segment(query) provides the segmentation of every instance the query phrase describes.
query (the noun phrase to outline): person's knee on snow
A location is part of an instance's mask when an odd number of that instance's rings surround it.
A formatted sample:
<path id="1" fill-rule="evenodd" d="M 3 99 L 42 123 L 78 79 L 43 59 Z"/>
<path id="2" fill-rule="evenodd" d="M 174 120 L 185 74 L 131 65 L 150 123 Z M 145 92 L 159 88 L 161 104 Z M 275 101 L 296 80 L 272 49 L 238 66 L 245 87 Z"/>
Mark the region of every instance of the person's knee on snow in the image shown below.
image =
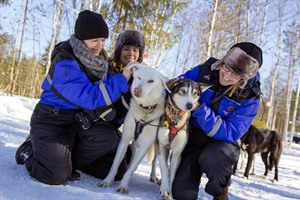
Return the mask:
<path id="1" fill-rule="evenodd" d="M 224 188 L 228 187 L 230 184 L 230 178 L 232 174 L 232 168 L 239 154 L 237 149 L 234 145 L 223 142 L 216 142 L 207 146 L 203 151 L 199 158 L 199 163 L 203 171 L 207 176 L 209 180 L 205 187 L 205 191 L 213 196 L 220 196 Z"/>

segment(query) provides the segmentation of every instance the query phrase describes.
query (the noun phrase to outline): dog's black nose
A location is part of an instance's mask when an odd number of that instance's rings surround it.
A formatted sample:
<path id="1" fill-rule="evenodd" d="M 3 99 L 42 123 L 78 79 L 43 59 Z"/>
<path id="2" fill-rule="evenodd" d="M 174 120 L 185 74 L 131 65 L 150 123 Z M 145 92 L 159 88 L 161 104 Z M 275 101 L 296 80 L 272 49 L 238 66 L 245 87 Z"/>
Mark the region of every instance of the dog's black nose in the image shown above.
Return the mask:
<path id="1" fill-rule="evenodd" d="M 191 110 L 193 108 L 193 104 L 191 103 L 187 103 L 186 105 L 186 109 L 189 110 Z"/>

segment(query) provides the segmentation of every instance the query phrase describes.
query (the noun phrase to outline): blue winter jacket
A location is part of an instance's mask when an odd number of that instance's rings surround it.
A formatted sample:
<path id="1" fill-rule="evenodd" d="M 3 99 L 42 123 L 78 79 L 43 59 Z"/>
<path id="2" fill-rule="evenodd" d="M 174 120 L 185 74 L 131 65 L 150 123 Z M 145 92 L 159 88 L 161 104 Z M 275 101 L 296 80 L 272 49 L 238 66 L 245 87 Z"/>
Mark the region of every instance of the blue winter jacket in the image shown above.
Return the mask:
<path id="1" fill-rule="evenodd" d="M 209 137 L 214 139 L 232 143 L 241 138 L 246 132 L 257 114 L 260 102 L 259 98 L 260 92 L 258 76 L 250 80 L 240 96 L 235 96 L 230 98 L 226 95 L 221 98 L 216 113 L 213 109 L 212 101 L 222 94 L 220 87 L 217 86 L 219 82 L 219 71 L 214 71 L 210 70 L 210 65 L 217 60 L 211 57 L 205 64 L 197 66 L 182 75 L 184 78 L 188 78 L 198 82 L 215 85 L 205 91 L 199 99 L 200 107 L 192 113 L 191 123 L 193 131 L 197 134 L 204 134 Z M 199 77 L 199 72 L 201 71 L 201 77 Z M 204 72 L 200 69 L 203 68 Z"/>
<path id="2" fill-rule="evenodd" d="M 50 105 L 55 108 L 68 110 L 81 108 L 91 110 L 107 106 L 103 94 L 99 88 L 99 82 L 93 82 L 81 68 L 78 60 L 74 59 L 74 54 L 70 50 L 69 40 L 59 45 L 60 46 L 59 50 L 55 49 L 53 54 L 55 55 L 52 61 L 52 65 L 50 71 L 52 78 L 50 81 L 48 76 L 44 79 L 42 86 L 43 91 L 41 95 L 40 103 Z M 128 91 L 127 79 L 121 74 L 115 75 L 108 75 L 103 82 L 110 98 L 111 102 L 114 102 L 120 98 L 122 94 Z"/>

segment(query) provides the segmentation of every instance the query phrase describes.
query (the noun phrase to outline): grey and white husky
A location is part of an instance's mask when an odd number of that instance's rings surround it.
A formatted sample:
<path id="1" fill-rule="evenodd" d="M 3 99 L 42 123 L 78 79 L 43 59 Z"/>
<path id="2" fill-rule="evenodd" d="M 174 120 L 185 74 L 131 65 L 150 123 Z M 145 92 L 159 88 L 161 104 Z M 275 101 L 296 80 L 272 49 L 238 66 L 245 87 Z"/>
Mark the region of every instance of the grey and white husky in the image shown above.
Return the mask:
<path id="1" fill-rule="evenodd" d="M 158 132 L 158 139 L 155 145 L 155 152 L 157 157 L 159 161 L 161 172 L 161 178 L 160 193 L 164 199 L 173 199 L 172 194 L 172 184 L 178 167 L 181 159 L 181 154 L 187 142 L 188 138 L 188 127 L 189 119 L 191 115 L 191 111 L 199 105 L 198 100 L 201 95 L 204 91 L 210 87 L 210 85 L 202 85 L 195 82 L 189 79 L 176 79 L 168 82 L 167 84 L 170 91 L 169 95 L 166 102 L 165 113 L 165 122 L 166 126 L 160 128 Z M 171 150 L 170 165 L 168 168 L 168 159 L 169 150 Z M 153 177 L 155 173 L 151 172 L 150 180 L 156 179 L 156 177 Z M 156 170 L 153 166 L 151 170 Z"/>

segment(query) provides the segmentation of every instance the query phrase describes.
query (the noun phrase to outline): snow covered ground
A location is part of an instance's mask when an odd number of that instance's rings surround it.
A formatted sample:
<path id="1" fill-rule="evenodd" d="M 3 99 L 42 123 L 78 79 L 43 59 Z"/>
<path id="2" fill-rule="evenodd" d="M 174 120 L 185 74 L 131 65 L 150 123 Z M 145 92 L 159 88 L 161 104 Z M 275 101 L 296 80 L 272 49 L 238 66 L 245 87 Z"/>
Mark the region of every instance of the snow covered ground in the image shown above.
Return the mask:
<path id="1" fill-rule="evenodd" d="M 129 194 L 126 195 L 117 193 L 116 188 L 119 182 L 115 182 L 110 188 L 102 188 L 96 187 L 100 180 L 85 174 L 81 173 L 81 178 L 79 181 L 71 182 L 66 185 L 60 186 L 50 186 L 36 181 L 29 176 L 23 165 L 17 165 L 14 158 L 16 149 L 24 140 L 29 133 L 29 123 L 32 111 L 38 100 L 17 96 L 7 96 L 0 92 L 0 185 L 0 200 L 36 200 L 40 199 L 49 200 L 100 200 L 104 199 L 111 200 L 141 199 L 148 200 L 161 199 L 159 192 L 159 186 L 149 181 L 149 176 L 151 167 L 144 159 L 133 176 L 129 185 Z M 244 199 L 251 200 L 262 199 L 279 200 L 300 199 L 300 145 L 294 143 L 291 149 L 284 149 L 279 165 L 279 183 L 271 183 L 274 176 L 274 169 L 265 180 L 259 176 L 263 174 L 264 166 L 259 156 L 257 156 L 256 163 L 256 175 L 251 175 L 248 180 L 241 179 L 243 172 L 239 171 L 236 176 L 232 176 L 232 184 L 229 190 L 229 198 L 232 200 L 240 200 Z M 204 187 L 207 180 L 204 176 L 202 182 L 199 188 L 199 199 L 208 200 L 213 198 L 204 192 Z"/>

